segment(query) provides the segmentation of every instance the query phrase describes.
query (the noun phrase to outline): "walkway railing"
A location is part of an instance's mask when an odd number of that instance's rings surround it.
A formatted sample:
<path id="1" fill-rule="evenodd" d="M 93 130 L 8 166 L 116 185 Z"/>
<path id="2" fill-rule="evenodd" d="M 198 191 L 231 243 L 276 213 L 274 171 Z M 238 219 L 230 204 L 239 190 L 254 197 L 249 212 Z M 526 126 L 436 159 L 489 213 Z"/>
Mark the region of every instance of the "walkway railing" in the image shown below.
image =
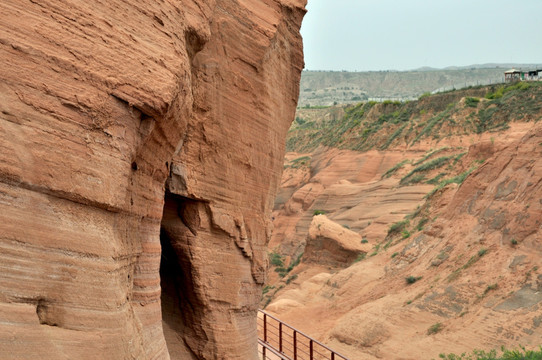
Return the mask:
<path id="1" fill-rule="evenodd" d="M 348 360 L 348 358 L 332 350 L 326 346 L 262 310 L 259 310 L 258 319 L 258 330 L 260 359 L 266 360 Z"/>

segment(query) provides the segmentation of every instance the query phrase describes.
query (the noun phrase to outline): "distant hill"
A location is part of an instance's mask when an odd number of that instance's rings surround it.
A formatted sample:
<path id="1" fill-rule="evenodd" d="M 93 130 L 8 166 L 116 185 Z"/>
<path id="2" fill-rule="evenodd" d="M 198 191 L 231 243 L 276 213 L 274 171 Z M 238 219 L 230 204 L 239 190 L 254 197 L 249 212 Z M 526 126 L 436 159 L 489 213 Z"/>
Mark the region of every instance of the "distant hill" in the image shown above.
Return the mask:
<path id="1" fill-rule="evenodd" d="M 485 64 L 463 67 L 451 67 L 443 69 L 422 68 L 410 71 L 383 71 L 361 72 L 333 71 L 302 71 L 300 87 L 299 107 L 329 105 L 354 103 L 365 100 L 409 100 L 414 99 L 427 92 L 437 92 L 473 86 L 500 83 L 504 81 L 504 71 L 512 67 L 528 69 L 537 67 L 537 65 L 523 64 Z"/>

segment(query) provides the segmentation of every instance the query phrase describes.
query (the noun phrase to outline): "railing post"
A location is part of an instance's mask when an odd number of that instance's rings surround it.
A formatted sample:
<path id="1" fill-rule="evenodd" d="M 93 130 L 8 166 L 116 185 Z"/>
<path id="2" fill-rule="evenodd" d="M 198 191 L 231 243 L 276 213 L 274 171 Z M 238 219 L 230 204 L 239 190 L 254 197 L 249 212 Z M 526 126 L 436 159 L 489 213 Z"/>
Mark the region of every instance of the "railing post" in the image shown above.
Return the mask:
<path id="1" fill-rule="evenodd" d="M 283 348 L 283 344 L 282 331 L 282 327 L 283 323 L 281 322 L 279 322 L 279 350 L 282 354 Z"/>
<path id="2" fill-rule="evenodd" d="M 309 343 L 310 347 L 310 360 L 311 360 L 315 359 L 313 357 L 313 340 L 311 339 Z"/>
<path id="3" fill-rule="evenodd" d="M 294 330 L 293 333 L 293 348 L 294 360 L 297 360 L 297 331 Z"/>
<path id="4" fill-rule="evenodd" d="M 264 337 L 264 342 L 267 343 L 267 316 L 264 312 L 263 319 Z M 266 348 L 267 347 L 263 346 L 263 353 L 262 351 L 263 359 L 265 360 L 266 358 Z"/>
<path id="5" fill-rule="evenodd" d="M 335 352 L 331 351 L 331 360 L 335 360 Z"/>

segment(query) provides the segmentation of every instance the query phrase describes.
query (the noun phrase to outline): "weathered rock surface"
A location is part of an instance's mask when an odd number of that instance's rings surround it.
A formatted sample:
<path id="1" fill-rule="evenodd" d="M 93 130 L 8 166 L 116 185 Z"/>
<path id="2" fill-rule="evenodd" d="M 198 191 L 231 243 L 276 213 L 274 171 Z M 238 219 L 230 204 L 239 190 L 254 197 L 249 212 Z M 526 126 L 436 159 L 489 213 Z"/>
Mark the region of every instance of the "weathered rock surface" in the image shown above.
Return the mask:
<path id="1" fill-rule="evenodd" d="M 6 1 L 0 4 L 0 190 L 0 352 L 2 359 L 169 359 L 250 359 L 256 358 L 256 311 L 267 264 L 266 253 L 273 199 L 281 174 L 285 134 L 295 111 L 299 77 L 303 64 L 299 29 L 304 10 L 304 0 L 258 1 L 208 0 L 190 1 L 86 2 L 78 0 L 47 1 Z M 164 207 L 165 181 L 170 176 Z M 164 249 L 160 270 L 161 238 Z M 162 274 L 162 302 L 159 270 Z"/>
<path id="2" fill-rule="evenodd" d="M 418 229 L 411 227 L 411 233 L 388 244 L 381 239 L 379 251 L 345 269 L 339 270 L 304 262 L 292 271 L 297 277 L 288 284 L 283 282 L 266 309 L 297 328 L 316 337 L 334 349 L 354 359 L 414 359 L 437 358 L 440 353 L 455 353 L 470 352 L 474 349 L 497 349 L 503 346 L 516 348 L 520 345 L 537 349 L 542 337 L 541 317 L 542 303 L 542 245 L 542 127 L 539 123 L 515 124 L 505 131 L 475 137 L 463 157 L 466 165 L 479 159 L 485 159 L 461 184 L 449 184 L 430 198 L 417 213 L 427 211 L 425 225 Z M 321 192 L 310 205 L 327 211 L 333 221 L 346 221 L 334 215 L 343 208 L 342 197 L 323 198 Z M 280 217 L 290 216 L 282 207 L 275 220 L 280 224 L 291 224 Z M 421 216 L 412 216 L 410 221 L 416 224 Z M 339 181 L 336 186 L 348 186 L 347 182 Z M 296 188 L 307 186 L 301 180 Z M 367 208 L 373 204 L 359 203 Z M 418 279 L 413 283 L 405 279 Z"/>
<path id="3" fill-rule="evenodd" d="M 362 239 L 361 235 L 342 226 L 330 220 L 324 215 L 316 215 L 313 219 L 309 228 L 309 232 L 303 256 L 303 261 L 308 262 L 335 267 L 346 267 L 352 264 L 360 254 L 366 253 L 371 249 L 371 245 L 361 243 Z"/>

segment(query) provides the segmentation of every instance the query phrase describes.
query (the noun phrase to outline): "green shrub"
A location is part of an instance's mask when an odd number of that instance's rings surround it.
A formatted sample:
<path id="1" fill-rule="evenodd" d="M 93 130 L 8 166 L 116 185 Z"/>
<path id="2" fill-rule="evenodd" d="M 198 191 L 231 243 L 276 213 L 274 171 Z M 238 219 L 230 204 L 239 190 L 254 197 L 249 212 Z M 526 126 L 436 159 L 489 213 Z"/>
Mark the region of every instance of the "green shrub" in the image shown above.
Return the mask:
<path id="1" fill-rule="evenodd" d="M 313 216 L 326 214 L 326 212 L 321 210 L 314 210 L 313 212 Z"/>
<path id="2" fill-rule="evenodd" d="M 487 252 L 488 250 L 484 248 L 480 249 L 478 252 L 478 256 L 480 257 L 484 256 Z"/>
<path id="3" fill-rule="evenodd" d="M 480 99 L 479 98 L 471 97 L 467 97 L 465 100 L 465 102 L 466 106 L 470 107 L 474 107 L 475 109 L 480 101 Z"/>
<path id="4" fill-rule="evenodd" d="M 484 295 L 488 293 L 490 291 L 494 290 L 498 288 L 498 284 L 496 283 L 492 284 L 491 284 L 487 286 L 484 292 Z"/>
<path id="5" fill-rule="evenodd" d="M 409 238 L 411 234 L 410 233 L 408 230 L 404 229 L 401 233 L 403 239 Z"/>
<path id="6" fill-rule="evenodd" d="M 287 269 L 287 272 L 290 272 L 293 268 L 299 264 L 303 255 L 303 253 L 300 253 L 296 258 L 295 260 L 290 263 Z"/>
<path id="7" fill-rule="evenodd" d="M 409 222 L 408 220 L 404 220 L 395 223 L 391 225 L 388 231 L 388 236 L 396 233 L 400 233 L 404 230 L 407 225 L 408 227 Z"/>
<path id="8" fill-rule="evenodd" d="M 427 330 L 427 335 L 430 335 L 435 334 L 441 331 L 443 327 L 441 323 L 439 322 L 438 322 L 434 324 Z"/>
<path id="9" fill-rule="evenodd" d="M 416 282 L 422 278 L 421 276 L 417 277 L 411 275 L 411 276 L 406 277 L 405 279 L 407 283 L 408 284 L 412 284 Z"/>
<path id="10" fill-rule="evenodd" d="M 295 280 L 295 278 L 296 280 L 298 276 L 297 274 L 293 274 L 295 275 L 291 275 L 286 281 L 286 284 L 289 284 L 290 282 Z"/>
<path id="11" fill-rule="evenodd" d="M 283 258 L 280 254 L 273 252 L 271 253 L 269 253 L 269 256 L 270 262 L 273 266 L 280 267 L 284 267 Z"/>

